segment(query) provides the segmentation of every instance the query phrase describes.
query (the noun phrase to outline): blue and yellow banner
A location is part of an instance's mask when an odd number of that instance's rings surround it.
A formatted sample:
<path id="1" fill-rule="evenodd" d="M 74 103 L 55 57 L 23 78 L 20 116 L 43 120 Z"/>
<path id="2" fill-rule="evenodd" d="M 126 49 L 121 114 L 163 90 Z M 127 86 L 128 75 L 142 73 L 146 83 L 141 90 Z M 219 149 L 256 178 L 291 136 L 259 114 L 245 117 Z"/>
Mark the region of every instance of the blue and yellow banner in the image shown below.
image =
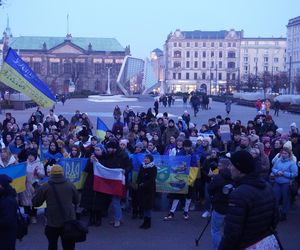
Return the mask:
<path id="1" fill-rule="evenodd" d="M 97 118 L 97 122 L 96 133 L 97 137 L 101 140 L 100 141 L 104 140 L 105 136 L 107 130 L 109 130 L 105 123 L 98 117 Z"/>
<path id="2" fill-rule="evenodd" d="M 190 178 L 190 170 L 193 168 L 190 168 L 191 160 L 191 156 L 177 156 L 157 155 L 153 155 L 154 159 L 155 166 L 157 167 L 156 190 L 157 192 L 170 193 L 177 193 L 186 194 L 188 191 L 188 187 L 190 184 L 189 180 Z M 131 158 L 133 166 L 132 181 L 135 184 L 139 169 L 142 164 L 145 154 L 138 153 L 140 154 L 132 154 Z"/>
<path id="3" fill-rule="evenodd" d="M 0 81 L 12 88 L 31 97 L 33 101 L 34 101 L 39 105 L 47 108 L 51 108 L 56 101 L 56 99 L 46 84 L 38 78 L 31 68 L 22 60 L 14 50 L 10 48 L 4 61 L 0 74 Z"/>
<path id="4" fill-rule="evenodd" d="M 4 168 L 0 168 L 0 174 L 5 174 L 13 179 L 11 185 L 16 191 L 18 193 L 25 191 L 26 187 L 25 182 L 26 184 L 26 162 L 22 162 L 24 163 L 21 163 Z"/>

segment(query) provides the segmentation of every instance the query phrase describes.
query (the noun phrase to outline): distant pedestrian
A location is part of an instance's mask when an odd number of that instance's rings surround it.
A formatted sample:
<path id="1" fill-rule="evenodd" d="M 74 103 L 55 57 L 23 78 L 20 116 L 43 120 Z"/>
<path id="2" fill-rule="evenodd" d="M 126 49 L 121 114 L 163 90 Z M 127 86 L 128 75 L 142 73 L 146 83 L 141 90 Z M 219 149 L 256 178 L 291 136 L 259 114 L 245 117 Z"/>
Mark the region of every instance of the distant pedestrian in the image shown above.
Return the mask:
<path id="1" fill-rule="evenodd" d="M 228 98 L 225 102 L 226 110 L 227 115 L 229 115 L 230 114 L 232 101 L 229 99 Z"/>
<path id="2" fill-rule="evenodd" d="M 277 117 L 279 116 L 280 103 L 277 99 L 274 104 L 274 116 L 278 116 Z"/>
<path id="3" fill-rule="evenodd" d="M 171 96 L 173 95 L 169 95 L 168 98 L 168 107 L 171 107 L 173 97 Z"/>
<path id="4" fill-rule="evenodd" d="M 157 98 L 154 103 L 154 105 L 155 117 L 158 115 L 159 111 L 159 102 Z"/>
<path id="5" fill-rule="evenodd" d="M 272 103 L 268 100 L 270 99 L 266 99 L 265 103 L 266 115 L 269 115 L 271 104 Z"/>

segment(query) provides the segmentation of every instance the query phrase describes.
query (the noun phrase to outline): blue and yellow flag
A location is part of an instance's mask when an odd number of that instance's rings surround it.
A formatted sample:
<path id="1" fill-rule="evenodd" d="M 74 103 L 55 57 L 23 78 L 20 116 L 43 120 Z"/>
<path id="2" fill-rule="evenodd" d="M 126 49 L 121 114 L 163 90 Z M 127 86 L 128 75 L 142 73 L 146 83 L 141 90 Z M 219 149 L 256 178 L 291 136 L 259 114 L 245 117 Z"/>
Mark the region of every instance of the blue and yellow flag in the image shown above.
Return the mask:
<path id="1" fill-rule="evenodd" d="M 97 123 L 96 134 L 97 136 L 101 141 L 104 140 L 105 136 L 107 130 L 109 130 L 105 123 L 98 117 L 97 118 Z"/>
<path id="2" fill-rule="evenodd" d="M 82 189 L 87 176 L 85 172 L 83 171 L 87 163 L 88 158 L 64 158 L 59 161 L 58 164 L 61 165 L 64 170 L 64 175 L 66 179 L 67 179 L 74 184 L 77 189 Z"/>
<path id="3" fill-rule="evenodd" d="M 25 191 L 26 187 L 25 185 L 26 179 L 26 162 L 22 162 L 24 163 L 21 163 L 4 168 L 0 168 L 0 174 L 5 174 L 13 179 L 11 185 L 16 191 L 18 193 Z"/>
<path id="4" fill-rule="evenodd" d="M 10 48 L 8 52 L 4 62 L 0 74 L 0 81 L 10 87 L 16 90 L 29 96 L 34 101 L 39 105 L 43 107 L 50 108 L 53 106 L 56 101 L 56 99 L 46 84 L 38 78 L 31 68 L 22 60 L 14 50 Z"/>

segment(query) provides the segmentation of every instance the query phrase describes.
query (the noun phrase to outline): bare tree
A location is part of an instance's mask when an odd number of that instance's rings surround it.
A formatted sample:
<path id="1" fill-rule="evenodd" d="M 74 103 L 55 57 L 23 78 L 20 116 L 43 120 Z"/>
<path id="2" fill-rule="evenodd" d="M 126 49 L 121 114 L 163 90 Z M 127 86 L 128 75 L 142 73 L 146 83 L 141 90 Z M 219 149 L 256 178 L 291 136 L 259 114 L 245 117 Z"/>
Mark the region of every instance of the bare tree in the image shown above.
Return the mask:
<path id="1" fill-rule="evenodd" d="M 287 89 L 288 81 L 288 77 L 286 72 L 280 72 L 276 74 L 273 77 L 272 87 L 272 91 L 277 93 L 280 92 L 281 89 Z"/>
<path id="2" fill-rule="evenodd" d="M 299 94 L 300 90 L 300 74 L 298 73 L 294 78 L 293 82 L 293 86 Z"/>

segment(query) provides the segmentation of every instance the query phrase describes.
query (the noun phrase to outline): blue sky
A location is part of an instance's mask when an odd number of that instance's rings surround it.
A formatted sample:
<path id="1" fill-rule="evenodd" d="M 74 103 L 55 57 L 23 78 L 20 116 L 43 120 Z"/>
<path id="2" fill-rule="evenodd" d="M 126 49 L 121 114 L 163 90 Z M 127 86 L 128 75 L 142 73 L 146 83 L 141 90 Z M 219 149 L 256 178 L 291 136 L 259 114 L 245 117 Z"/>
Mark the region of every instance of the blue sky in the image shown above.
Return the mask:
<path id="1" fill-rule="evenodd" d="M 178 28 L 182 30 L 227 30 L 233 28 L 237 30 L 243 29 L 246 37 L 275 37 L 286 36 L 286 26 L 289 19 L 300 15 L 300 5 L 299 0 L 224 0 L 205 1 L 201 0 L 148 0 L 144 1 L 130 0 L 104 0 L 5 0 L 6 5 L 0 8 L 0 31 L 2 32 L 6 25 L 6 16 L 9 15 L 10 25 L 14 36 L 26 35 L 39 36 L 65 36 L 67 32 L 67 13 L 69 13 L 70 25 L 70 32 L 72 36 L 89 37 L 114 37 L 125 47 L 128 43 L 131 47 L 132 55 L 143 58 L 149 55 L 152 50 L 158 47 L 162 49 L 168 34 Z"/>

